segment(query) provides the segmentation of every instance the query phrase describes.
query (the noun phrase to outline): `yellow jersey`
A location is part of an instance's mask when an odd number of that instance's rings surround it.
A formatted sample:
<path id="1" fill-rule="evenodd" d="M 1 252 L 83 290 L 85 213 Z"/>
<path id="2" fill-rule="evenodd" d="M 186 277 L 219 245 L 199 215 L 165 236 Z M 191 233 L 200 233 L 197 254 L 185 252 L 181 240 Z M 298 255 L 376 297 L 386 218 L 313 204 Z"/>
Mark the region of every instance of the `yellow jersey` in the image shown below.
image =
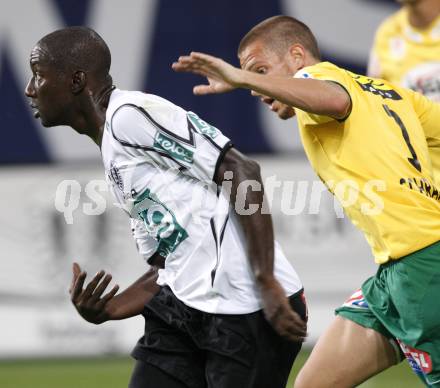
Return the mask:
<path id="1" fill-rule="evenodd" d="M 419 92 L 440 103 L 440 14 L 427 28 L 422 30 L 412 27 L 409 22 L 406 7 L 402 9 L 389 17 L 379 27 L 376 34 L 369 66 L 369 72 L 372 76 L 385 79 L 397 85 L 403 86 Z"/>
<path id="2" fill-rule="evenodd" d="M 351 73 L 328 62 L 323 62 L 301 69 L 294 77 L 331 81 L 340 84 L 349 93 L 353 107 L 345 120 L 337 120 L 328 116 L 318 115 L 296 109 L 303 146 L 314 170 L 342 204 L 347 215 L 355 225 L 362 230 L 372 249 L 375 261 L 379 264 L 405 256 L 440 240 L 440 189 L 434 183 L 432 165 L 428 148 L 428 142 L 440 142 L 440 105 L 411 90 L 394 86 L 388 82 Z"/>

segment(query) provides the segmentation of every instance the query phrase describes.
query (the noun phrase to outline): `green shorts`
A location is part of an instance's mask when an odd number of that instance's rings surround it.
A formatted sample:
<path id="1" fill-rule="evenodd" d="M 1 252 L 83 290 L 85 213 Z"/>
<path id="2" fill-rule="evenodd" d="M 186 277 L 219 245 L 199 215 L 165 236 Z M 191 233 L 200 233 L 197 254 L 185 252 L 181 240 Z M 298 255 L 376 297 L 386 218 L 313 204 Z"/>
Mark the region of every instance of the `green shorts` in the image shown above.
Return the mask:
<path id="1" fill-rule="evenodd" d="M 376 275 L 368 279 L 356 293 L 341 307 L 336 310 L 336 314 L 379 332 L 388 338 L 396 340 L 414 370 L 428 387 L 440 387 L 440 241 L 430 246 L 402 258 L 380 266 Z"/>

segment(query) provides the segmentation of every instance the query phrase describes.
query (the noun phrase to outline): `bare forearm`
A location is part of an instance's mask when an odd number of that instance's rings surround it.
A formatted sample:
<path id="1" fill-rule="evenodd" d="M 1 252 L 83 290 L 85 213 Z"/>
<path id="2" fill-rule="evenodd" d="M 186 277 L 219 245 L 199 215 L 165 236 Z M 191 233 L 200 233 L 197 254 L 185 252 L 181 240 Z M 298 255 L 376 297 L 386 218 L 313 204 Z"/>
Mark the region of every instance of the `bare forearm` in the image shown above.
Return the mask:
<path id="1" fill-rule="evenodd" d="M 285 77 L 257 74 L 252 72 L 240 70 L 241 83 L 237 86 L 255 91 L 258 93 L 269 97 L 279 101 L 285 104 L 311 113 L 338 118 L 345 117 L 349 110 L 350 106 L 350 100 L 348 94 L 338 85 L 325 81 L 310 79 L 304 79 Z"/>
<path id="2" fill-rule="evenodd" d="M 157 278 L 157 270 L 155 267 L 151 267 L 151 269 L 126 289 L 109 301 L 106 307 L 106 311 L 108 316 L 108 320 L 119 320 L 129 318 L 141 314 L 146 303 L 158 292 L 159 288 L 156 282 Z"/>
<path id="3" fill-rule="evenodd" d="M 257 282 L 262 283 L 273 277 L 274 249 L 274 237 L 272 219 L 270 214 L 262 214 L 262 210 L 264 201 L 264 191 L 259 169 L 245 176 L 237 176 L 237 182 L 233 182 L 233 188 L 238 196 L 246 196 L 246 200 L 247 204 L 257 205 L 258 209 L 254 214 L 246 215 L 237 213 L 239 221 L 242 227 L 248 246 L 248 254 L 251 266 L 253 270 Z M 261 185 L 261 190 L 254 191 L 252 190 L 243 191 L 237 190 L 238 182 L 246 179 L 251 179 Z"/>
<path id="4" fill-rule="evenodd" d="M 264 191 L 259 167 L 257 163 L 247 158 L 232 148 L 226 155 L 220 170 L 219 179 L 222 179 L 226 171 L 232 171 L 233 175 L 230 199 L 242 228 L 247 245 L 250 264 L 256 279 L 259 284 L 265 283 L 273 279 L 274 247 L 274 237 L 272 221 L 270 214 L 263 214 L 262 210 L 264 201 Z M 248 206 L 257 206 L 259 210 L 248 212 L 243 210 L 248 209 Z M 251 189 L 247 182 L 251 182 L 257 186 Z"/>

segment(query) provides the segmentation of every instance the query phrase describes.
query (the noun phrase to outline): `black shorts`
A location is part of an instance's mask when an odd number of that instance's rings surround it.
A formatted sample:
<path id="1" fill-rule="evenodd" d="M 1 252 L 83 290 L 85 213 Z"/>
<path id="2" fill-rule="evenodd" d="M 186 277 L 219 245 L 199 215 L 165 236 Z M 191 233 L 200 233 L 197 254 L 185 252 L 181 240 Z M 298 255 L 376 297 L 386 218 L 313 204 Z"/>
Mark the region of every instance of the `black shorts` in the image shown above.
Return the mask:
<path id="1" fill-rule="evenodd" d="M 177 299 L 168 287 L 162 287 L 156 296 L 145 306 L 143 314 L 145 318 L 145 334 L 139 341 L 132 353 L 133 357 L 139 361 L 150 364 L 179 381 L 189 388 L 285 388 L 292 365 L 301 347 L 301 343 L 294 343 L 279 336 L 268 323 L 261 310 L 253 313 L 239 315 L 209 314 L 189 307 Z M 302 290 L 289 298 L 292 308 L 306 321 L 306 307 Z"/>

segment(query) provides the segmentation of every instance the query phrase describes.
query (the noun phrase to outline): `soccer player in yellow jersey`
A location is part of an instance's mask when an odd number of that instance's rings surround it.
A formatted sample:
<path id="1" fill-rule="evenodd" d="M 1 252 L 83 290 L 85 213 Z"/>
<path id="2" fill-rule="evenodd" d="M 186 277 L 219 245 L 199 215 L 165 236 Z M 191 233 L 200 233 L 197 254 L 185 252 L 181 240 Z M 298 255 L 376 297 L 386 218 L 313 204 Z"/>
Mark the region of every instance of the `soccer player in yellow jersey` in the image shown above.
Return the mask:
<path id="1" fill-rule="evenodd" d="M 292 17 L 276 16 L 262 22 L 249 31 L 240 43 L 238 54 L 242 69 L 236 68 L 218 58 L 200 53 L 180 57 L 172 66 L 177 71 L 188 71 L 207 77 L 209 84 L 194 87 L 195 94 L 223 93 L 238 88 L 248 88 L 284 120 L 297 114 L 304 149 L 315 171 L 340 200 L 344 199 L 344 191 L 334 189 L 344 182 L 357 196 L 357 202 L 344 209 L 352 222 L 364 232 L 379 268 L 345 304 L 336 311 L 337 316 L 318 342 L 295 382 L 295 387 L 352 387 L 400 361 L 403 354 L 426 384 L 432 387 L 440 387 L 440 308 L 438 302 L 440 291 L 440 193 L 434 183 L 432 165 L 428 149 L 430 142 L 440 142 L 440 106 L 420 94 L 384 81 L 354 74 L 327 62 L 321 62 L 316 40 L 307 26 Z"/>
<path id="2" fill-rule="evenodd" d="M 385 79 L 391 82 L 417 91 L 440 103 L 440 0 L 398 0 L 403 5 L 401 9 L 386 19 L 377 30 L 370 58 L 368 69 L 368 76 Z"/>
<path id="3" fill-rule="evenodd" d="M 368 69 L 368 76 L 385 79 L 395 84 L 409 88 L 423 94 L 440 104 L 440 0 L 398 0 L 402 5 L 401 9 L 386 19 L 378 28 L 370 57 Z M 430 145 L 430 153 L 434 169 L 435 180 L 440 186 L 440 144 Z"/>

